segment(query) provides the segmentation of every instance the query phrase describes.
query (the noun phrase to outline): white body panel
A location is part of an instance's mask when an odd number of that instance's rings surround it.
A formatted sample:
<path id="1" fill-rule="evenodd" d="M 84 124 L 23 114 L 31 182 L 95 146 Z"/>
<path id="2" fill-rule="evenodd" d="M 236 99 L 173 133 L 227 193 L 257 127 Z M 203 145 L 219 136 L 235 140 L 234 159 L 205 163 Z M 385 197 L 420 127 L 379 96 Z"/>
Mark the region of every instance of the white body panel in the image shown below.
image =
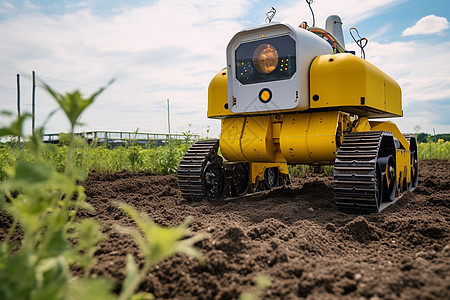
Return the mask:
<path id="1" fill-rule="evenodd" d="M 327 18 L 325 25 L 325 29 L 334 35 L 344 48 L 345 48 L 345 43 L 343 34 L 342 25 L 343 24 L 339 16 L 336 15 L 332 15 Z"/>
<path id="2" fill-rule="evenodd" d="M 305 110 L 309 108 L 309 72 L 310 66 L 314 58 L 320 55 L 328 54 L 332 54 L 333 50 L 329 43 L 309 31 L 299 28 L 294 28 L 287 24 L 275 23 L 269 23 L 242 31 L 236 34 L 229 43 L 227 49 L 228 98 L 228 103 L 230 110 L 234 113 L 263 112 L 287 110 L 292 109 Z M 239 44 L 288 35 L 295 41 L 296 47 L 296 71 L 292 78 L 261 83 L 245 84 L 241 84 L 236 78 L 235 52 Z M 261 102 L 258 98 L 259 93 L 264 88 L 272 90 L 272 99 L 266 103 Z"/>

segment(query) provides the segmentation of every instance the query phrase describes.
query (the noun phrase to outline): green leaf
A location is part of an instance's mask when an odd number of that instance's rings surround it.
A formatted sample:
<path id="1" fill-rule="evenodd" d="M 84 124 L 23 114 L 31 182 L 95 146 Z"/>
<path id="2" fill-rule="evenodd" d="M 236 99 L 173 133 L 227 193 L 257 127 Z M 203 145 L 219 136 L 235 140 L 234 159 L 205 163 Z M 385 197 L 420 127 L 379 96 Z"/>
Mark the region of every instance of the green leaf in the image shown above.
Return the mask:
<path id="1" fill-rule="evenodd" d="M 113 286 L 111 282 L 105 278 L 98 277 L 100 278 L 74 278 L 69 284 L 65 300 L 83 300 L 87 299 L 104 300 L 117 299 L 117 297 L 112 291 Z"/>
<path id="2" fill-rule="evenodd" d="M 131 300 L 150 300 L 154 299 L 154 296 L 150 293 L 145 292 L 141 292 L 136 294 L 131 297 Z"/>
<path id="3" fill-rule="evenodd" d="M 193 245 L 200 240 L 206 238 L 206 235 L 196 235 L 187 239 L 180 240 L 190 233 L 187 227 L 188 221 L 177 226 L 171 227 L 163 227 L 156 224 L 145 214 L 140 214 L 132 207 L 123 203 L 118 203 L 118 206 L 128 214 L 136 223 L 142 232 L 144 236 L 145 243 L 142 242 L 140 237 L 136 241 L 140 247 L 146 259 L 151 266 L 176 253 L 184 253 L 198 258 L 202 255 L 195 249 Z M 132 236 L 136 239 L 136 233 L 131 233 Z M 144 243 L 144 247 L 140 246 Z"/>
<path id="4" fill-rule="evenodd" d="M 90 266 L 95 261 L 94 256 L 95 251 L 97 250 L 97 246 L 101 241 L 106 239 L 106 237 L 100 230 L 100 226 L 98 222 L 94 220 L 90 219 L 85 219 L 72 224 L 68 231 L 71 232 L 68 237 L 76 241 L 75 245 L 73 247 L 73 255 L 69 258 L 71 258 L 71 262 L 75 262 L 81 266 L 86 268 Z"/>
<path id="5" fill-rule="evenodd" d="M 127 256 L 126 275 L 122 288 L 122 291 L 120 295 L 120 299 L 129 299 L 131 295 L 133 295 L 134 291 L 138 285 L 141 279 L 140 276 L 139 271 L 132 255 L 128 254 Z"/>
<path id="6" fill-rule="evenodd" d="M 259 290 L 265 290 L 270 287 L 271 283 L 270 277 L 268 275 L 262 274 L 258 274 L 256 278 L 256 285 Z"/>
<path id="7" fill-rule="evenodd" d="M 47 165 L 30 162 L 20 161 L 22 162 L 18 162 L 15 170 L 15 174 L 14 179 L 25 184 L 41 184 L 46 182 L 50 180 L 52 176 L 54 171 L 52 167 Z"/>
<path id="8" fill-rule="evenodd" d="M 70 122 L 73 129 L 77 123 L 77 121 L 85 109 L 94 102 L 95 98 L 103 92 L 114 80 L 111 80 L 106 86 L 101 88 L 89 97 L 86 100 L 78 90 L 71 93 L 67 93 L 63 95 L 55 91 L 49 86 L 43 82 L 43 87 L 47 90 L 57 102 L 66 115 Z"/>
<path id="9" fill-rule="evenodd" d="M 36 269 L 36 281 L 37 281 L 35 289 L 31 292 L 30 299 L 36 300 L 57 299 L 64 300 L 64 288 L 68 282 L 70 278 L 70 273 L 68 269 L 68 264 L 66 260 L 63 256 L 57 256 L 59 257 L 54 257 L 43 260 L 40 262 Z"/>
<path id="10" fill-rule="evenodd" d="M 0 136 L 19 136 L 19 137 L 23 136 L 23 132 L 22 131 L 23 125 L 26 120 L 32 116 L 28 113 L 24 113 L 26 114 L 22 114 L 14 121 L 13 121 L 9 127 L 4 127 L 0 128 Z M 4 111 L 0 113 L 5 116 L 12 116 L 12 113 Z"/>

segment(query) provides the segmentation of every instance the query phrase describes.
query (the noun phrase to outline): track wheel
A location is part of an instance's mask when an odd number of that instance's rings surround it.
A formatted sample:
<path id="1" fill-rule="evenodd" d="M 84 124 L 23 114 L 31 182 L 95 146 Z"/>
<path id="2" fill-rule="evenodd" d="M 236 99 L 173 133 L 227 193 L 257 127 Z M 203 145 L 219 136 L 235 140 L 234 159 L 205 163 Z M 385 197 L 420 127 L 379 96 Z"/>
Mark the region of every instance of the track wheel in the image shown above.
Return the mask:
<path id="1" fill-rule="evenodd" d="M 393 201 L 395 198 L 397 181 L 396 178 L 396 166 L 394 158 L 391 154 L 387 156 L 383 156 L 378 158 L 378 164 L 379 162 L 382 177 L 383 189 L 383 200 L 388 201 Z"/>
<path id="2" fill-rule="evenodd" d="M 375 200 L 377 205 L 378 210 L 380 210 L 381 202 L 382 204 L 383 194 L 383 178 L 380 164 L 381 163 L 377 162 L 375 170 L 374 183 L 375 196 Z"/>
<path id="3" fill-rule="evenodd" d="M 206 197 L 210 200 L 220 199 L 224 194 L 225 184 L 225 173 L 222 164 L 221 160 L 215 159 L 207 162 L 202 175 L 203 175 L 204 189 Z"/>
<path id="4" fill-rule="evenodd" d="M 231 195 L 235 197 L 242 196 L 246 194 L 249 186 L 249 173 L 246 164 L 241 163 L 237 163 L 233 165 L 232 172 L 231 191 Z"/>
<path id="5" fill-rule="evenodd" d="M 271 189 L 277 186 L 278 186 L 279 179 L 278 181 L 279 176 L 279 172 L 277 167 L 273 167 L 269 168 L 266 168 L 264 175 L 265 186 L 267 189 Z"/>
<path id="6" fill-rule="evenodd" d="M 415 137 L 409 137 L 408 139 L 410 147 L 411 157 L 411 181 L 409 185 L 409 190 L 413 190 L 417 187 L 418 183 L 418 169 L 417 148 L 417 142 Z"/>
<path id="7" fill-rule="evenodd" d="M 417 187 L 418 183 L 418 168 L 417 151 L 412 151 L 411 154 L 411 178 L 410 189 L 413 189 Z"/>

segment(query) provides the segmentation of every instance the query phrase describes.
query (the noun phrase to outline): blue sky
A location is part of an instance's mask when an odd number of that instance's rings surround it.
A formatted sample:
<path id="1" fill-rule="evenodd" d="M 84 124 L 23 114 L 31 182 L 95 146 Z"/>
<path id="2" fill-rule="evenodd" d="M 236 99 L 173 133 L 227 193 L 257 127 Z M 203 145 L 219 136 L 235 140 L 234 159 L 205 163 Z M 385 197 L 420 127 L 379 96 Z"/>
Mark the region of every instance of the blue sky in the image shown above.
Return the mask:
<path id="1" fill-rule="evenodd" d="M 207 127 L 211 128 L 210 137 L 218 137 L 220 130 L 220 121 L 206 119 L 207 90 L 210 79 L 225 66 L 226 45 L 233 35 L 242 28 L 258 25 L 264 22 L 266 12 L 273 6 L 277 11 L 274 21 L 290 23 L 295 26 L 304 21 L 312 23 L 311 13 L 305 1 L 274 1 L 232 0 L 219 3 L 209 0 L 113 1 L 109 0 L 87 1 L 22 1 L 0 0 L 0 110 L 16 111 L 16 74 L 21 74 L 22 111 L 31 111 L 31 71 L 35 70 L 38 78 L 61 92 L 80 89 L 86 96 L 116 77 L 115 83 L 104 92 L 82 118 L 83 125 L 77 130 L 110 130 L 167 132 L 166 98 L 171 100 L 171 130 L 178 132 L 190 130 L 205 136 Z M 450 132 L 450 62 L 447 57 L 450 50 L 450 3 L 446 0 L 425 1 L 411 0 L 315 0 L 312 5 L 317 26 L 323 27 L 327 16 L 336 13 L 342 18 L 347 49 L 359 51 L 348 34 L 349 27 L 356 27 L 361 35 L 370 39 L 366 49 L 366 59 L 394 78 L 402 86 L 404 117 L 392 119 L 403 132 L 413 132 L 416 125 L 426 132 Z M 40 87 L 37 91 L 37 125 L 42 125 L 48 114 L 57 107 Z M 58 112 L 47 123 L 47 133 L 66 131 L 69 125 Z"/>

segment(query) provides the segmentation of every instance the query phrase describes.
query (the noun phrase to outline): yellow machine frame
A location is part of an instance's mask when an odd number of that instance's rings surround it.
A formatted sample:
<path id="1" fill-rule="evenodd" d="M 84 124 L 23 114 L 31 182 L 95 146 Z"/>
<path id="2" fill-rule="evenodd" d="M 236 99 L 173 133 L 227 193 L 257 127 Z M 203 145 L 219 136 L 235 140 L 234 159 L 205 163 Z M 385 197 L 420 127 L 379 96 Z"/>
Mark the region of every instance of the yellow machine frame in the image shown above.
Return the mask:
<path id="1" fill-rule="evenodd" d="M 310 67 L 310 91 L 309 110 L 288 110 L 263 114 L 251 113 L 234 114 L 228 108 L 227 72 L 225 68 L 215 76 L 209 85 L 208 117 L 222 119 L 222 128 L 219 140 L 222 156 L 230 162 L 249 162 L 251 183 L 255 184 L 264 179 L 264 170 L 276 166 L 281 174 L 288 174 L 287 164 L 333 164 L 336 158 L 336 153 L 345 136 L 350 132 L 362 132 L 379 131 L 390 132 L 399 145 L 395 151 L 396 179 L 396 196 L 407 190 L 412 180 L 410 145 L 394 123 L 383 121 L 369 121 L 369 118 L 398 117 L 403 115 L 400 87 L 392 78 L 368 62 L 352 54 L 318 55 Z"/>

